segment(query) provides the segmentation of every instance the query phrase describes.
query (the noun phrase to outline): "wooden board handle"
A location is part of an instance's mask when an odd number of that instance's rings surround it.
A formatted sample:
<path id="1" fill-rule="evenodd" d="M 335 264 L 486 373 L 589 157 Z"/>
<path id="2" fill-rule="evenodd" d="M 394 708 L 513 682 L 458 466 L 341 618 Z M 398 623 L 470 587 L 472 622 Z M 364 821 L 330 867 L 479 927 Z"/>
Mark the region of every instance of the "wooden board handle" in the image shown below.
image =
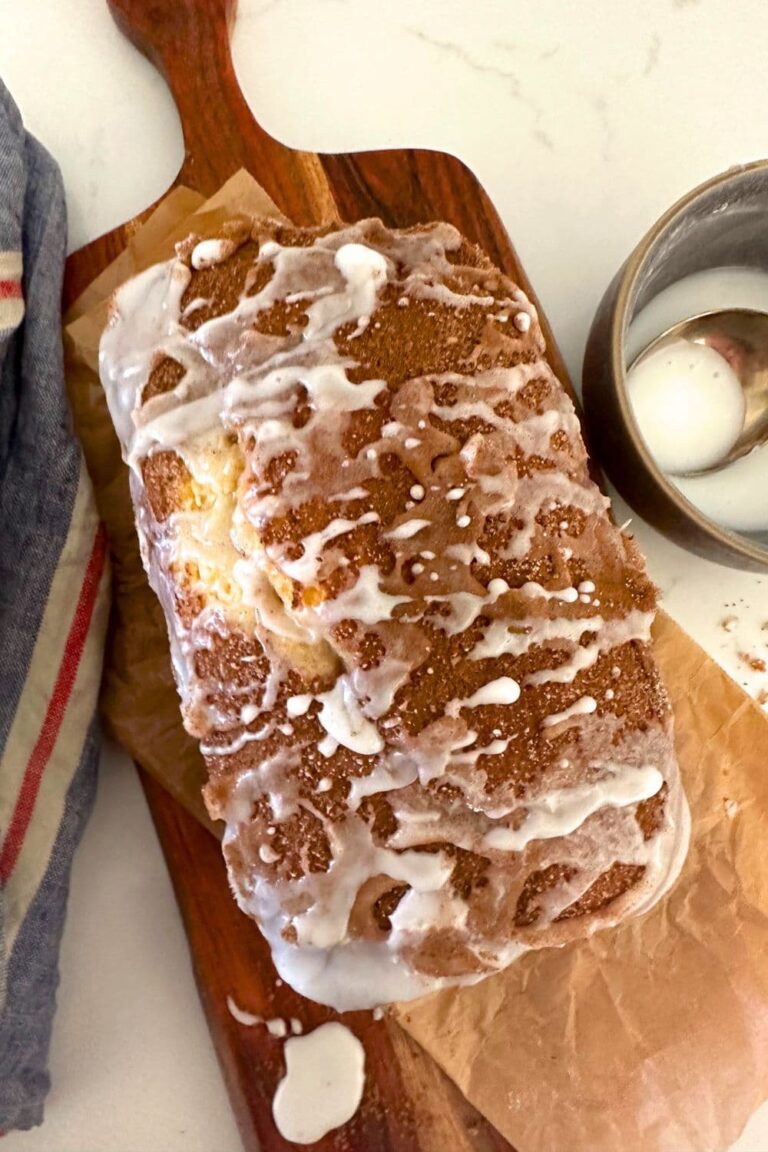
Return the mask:
<path id="1" fill-rule="evenodd" d="M 195 52 L 195 44 L 203 43 L 206 47 L 215 50 L 220 43 L 228 44 L 236 13 L 236 0 L 108 0 L 108 6 L 115 21 L 125 36 L 169 78 L 175 71 L 175 60 L 183 61 L 193 55 L 199 55 L 199 49 Z"/>
<path id="2" fill-rule="evenodd" d="M 313 224 L 336 218 L 338 214 L 317 156 L 289 149 L 277 142 L 258 124 L 242 94 L 232 63 L 230 33 L 236 14 L 236 0 L 107 0 L 110 11 L 122 33 L 155 65 L 167 81 L 180 113 L 186 156 L 176 182 L 182 183 L 210 196 L 240 167 L 257 175 L 270 197 L 300 225 Z"/>

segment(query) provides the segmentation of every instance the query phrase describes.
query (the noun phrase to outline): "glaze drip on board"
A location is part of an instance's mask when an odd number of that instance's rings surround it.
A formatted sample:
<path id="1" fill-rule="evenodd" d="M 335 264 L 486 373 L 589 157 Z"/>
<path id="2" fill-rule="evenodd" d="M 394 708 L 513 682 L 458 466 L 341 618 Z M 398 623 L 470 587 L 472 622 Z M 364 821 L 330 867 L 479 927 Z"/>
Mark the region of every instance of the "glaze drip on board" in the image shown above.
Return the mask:
<path id="1" fill-rule="evenodd" d="M 289 1039 L 284 1046 L 286 1073 L 278 1086 L 273 1103 L 273 1114 L 278 1131 L 285 1139 L 297 1144 L 313 1143 L 350 1120 L 357 1110 L 362 1098 L 365 1078 L 365 1053 L 361 1042 L 348 1028 L 337 1022 L 328 1022 L 306 1035 Z"/>
<path id="2" fill-rule="evenodd" d="M 547 365 L 535 311 L 526 297 L 446 224 L 393 233 L 374 220 L 334 230 L 298 231 L 259 221 L 233 223 L 221 236 L 181 245 L 177 259 L 147 271 L 119 290 L 101 346 L 101 377 L 128 463 L 145 565 L 166 612 L 185 722 L 200 740 L 211 774 L 205 796 L 212 814 L 226 820 L 225 848 L 234 894 L 265 932 L 281 975 L 306 995 L 342 1008 L 369 1006 L 476 979 L 510 962 L 526 948 L 565 941 L 651 904 L 676 876 L 686 840 L 686 811 L 672 750 L 669 709 L 647 648 L 656 597 L 633 543 L 611 526 L 607 501 L 590 478 L 574 407 Z"/>

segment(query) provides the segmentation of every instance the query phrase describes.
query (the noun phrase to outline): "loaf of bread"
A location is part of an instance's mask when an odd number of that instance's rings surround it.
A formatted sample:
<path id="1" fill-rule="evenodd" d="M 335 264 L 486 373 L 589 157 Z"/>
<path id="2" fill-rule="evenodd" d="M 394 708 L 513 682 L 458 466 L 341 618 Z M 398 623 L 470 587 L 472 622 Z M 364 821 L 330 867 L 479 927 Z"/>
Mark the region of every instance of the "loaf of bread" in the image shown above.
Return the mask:
<path id="1" fill-rule="evenodd" d="M 610 521 L 607 500 L 592 480 L 573 405 L 549 367 L 535 310 L 524 294 L 449 225 L 439 223 L 397 232 L 372 219 L 350 226 L 300 230 L 274 221 L 235 219 L 210 238 L 191 237 L 170 261 L 144 272 L 117 291 L 101 347 L 101 377 L 127 462 L 144 564 L 165 611 L 185 725 L 200 741 L 210 777 L 204 794 L 210 813 L 225 822 L 224 849 L 234 896 L 265 933 L 280 975 L 301 993 L 341 1009 L 411 998 L 499 970 L 526 949 L 559 945 L 649 908 L 676 878 L 687 846 L 688 816 L 673 749 L 671 711 L 648 644 L 656 597 L 637 549 Z"/>

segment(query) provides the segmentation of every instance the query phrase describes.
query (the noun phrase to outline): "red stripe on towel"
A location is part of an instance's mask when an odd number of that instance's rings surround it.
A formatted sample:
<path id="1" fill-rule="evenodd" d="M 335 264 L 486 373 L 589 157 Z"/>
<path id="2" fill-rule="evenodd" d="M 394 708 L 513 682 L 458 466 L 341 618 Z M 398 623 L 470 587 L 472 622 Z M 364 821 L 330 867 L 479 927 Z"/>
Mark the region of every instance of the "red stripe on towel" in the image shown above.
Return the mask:
<path id="1" fill-rule="evenodd" d="M 31 820 L 43 773 L 53 751 L 75 680 L 90 624 L 106 560 L 106 531 L 102 525 L 97 531 L 61 662 L 41 730 L 26 767 L 21 787 L 0 855 L 0 883 L 5 883 L 13 871 Z M 23 707 L 23 696 L 19 706 Z"/>

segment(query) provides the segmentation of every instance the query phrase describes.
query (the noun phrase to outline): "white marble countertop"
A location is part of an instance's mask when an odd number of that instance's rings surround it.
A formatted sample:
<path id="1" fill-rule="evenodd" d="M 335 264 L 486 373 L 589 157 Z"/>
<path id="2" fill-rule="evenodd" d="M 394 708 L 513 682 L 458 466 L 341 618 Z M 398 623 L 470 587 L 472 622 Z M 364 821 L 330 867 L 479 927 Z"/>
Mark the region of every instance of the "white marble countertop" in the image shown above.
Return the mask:
<path id="1" fill-rule="evenodd" d="M 647 0 L 642 6 L 596 0 L 549 0 L 536 6 L 514 0 L 242 0 L 234 40 L 235 63 L 246 97 L 268 131 L 289 144 L 323 151 L 415 144 L 454 151 L 473 167 L 498 207 L 531 276 L 576 380 L 591 316 L 610 277 L 654 218 L 686 189 L 722 168 L 766 154 L 768 17 L 763 0 Z M 43 1128 L 3 1139 L 4 1152 L 240 1152 L 241 1148 L 196 994 L 179 917 L 141 791 L 128 761 L 117 749 L 106 748 L 97 805 L 74 870 L 51 1062 L 54 1083 Z M 181 164 L 182 148 L 178 119 L 162 80 L 115 30 L 103 0 L 0 0 L 0 74 L 19 104 L 28 126 L 47 145 L 62 166 L 67 187 L 72 249 L 133 214 L 165 190 Z M 691 557 L 636 521 L 634 526 L 669 611 L 733 676 L 757 696 L 768 678 L 748 671 L 739 652 L 767 655 L 768 577 L 740 574 Z M 737 1146 L 739 1152 L 768 1152 L 768 1106 L 754 1118 Z M 732 633 L 720 626 L 729 614 L 737 619 Z"/>

